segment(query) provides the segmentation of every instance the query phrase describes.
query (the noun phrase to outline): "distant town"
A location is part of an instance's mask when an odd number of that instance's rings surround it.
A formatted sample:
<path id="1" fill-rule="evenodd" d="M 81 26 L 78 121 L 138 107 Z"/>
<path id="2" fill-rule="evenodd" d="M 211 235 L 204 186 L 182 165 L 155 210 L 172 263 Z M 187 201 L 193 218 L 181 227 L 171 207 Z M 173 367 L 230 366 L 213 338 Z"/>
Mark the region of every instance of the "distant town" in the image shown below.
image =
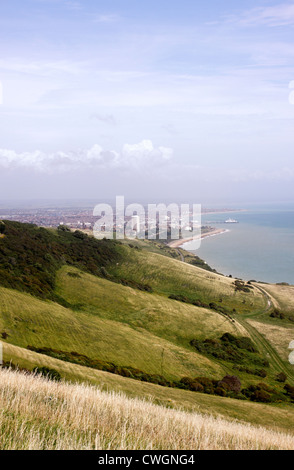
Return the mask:
<path id="1" fill-rule="evenodd" d="M 93 216 L 93 207 L 84 208 L 78 207 L 68 207 L 36 208 L 21 208 L 15 209 L 11 208 L 7 209 L 3 208 L 0 209 L 0 220 L 5 220 L 18 221 L 24 223 L 34 224 L 38 226 L 50 228 L 50 227 L 55 228 L 61 225 L 67 226 L 72 229 L 81 230 L 92 231 L 95 223 L 100 217 Z M 224 208 L 220 209 L 206 208 L 202 208 L 202 213 L 206 214 L 234 212 L 235 210 Z"/>
<path id="2" fill-rule="evenodd" d="M 212 223 L 207 223 L 204 225 L 195 220 L 191 221 L 191 217 L 192 213 L 187 212 L 184 216 L 185 220 L 190 221 L 182 226 L 184 219 L 178 218 L 167 212 L 164 217 L 159 215 L 159 213 L 152 217 L 141 217 L 137 215 L 133 215 L 124 217 L 124 221 L 116 220 L 115 216 L 101 216 L 93 215 L 93 207 L 43 207 L 39 208 L 33 207 L 17 209 L 9 208 L 10 209 L 0 208 L 0 220 L 4 220 L 17 221 L 23 223 L 27 223 L 46 228 L 57 228 L 74 231 L 78 230 L 98 238 L 111 237 L 118 237 L 118 233 L 127 233 L 130 238 L 136 237 L 164 239 L 170 243 L 174 240 L 183 239 L 189 240 L 199 236 L 204 237 L 210 234 L 216 234 L 221 233 L 226 230 L 214 228 L 216 224 L 221 222 Z M 232 212 L 232 209 L 215 209 L 201 208 L 202 215 L 225 213 Z M 233 219 L 228 219 L 222 223 L 238 223 Z M 125 231 L 128 225 L 128 232 Z"/>

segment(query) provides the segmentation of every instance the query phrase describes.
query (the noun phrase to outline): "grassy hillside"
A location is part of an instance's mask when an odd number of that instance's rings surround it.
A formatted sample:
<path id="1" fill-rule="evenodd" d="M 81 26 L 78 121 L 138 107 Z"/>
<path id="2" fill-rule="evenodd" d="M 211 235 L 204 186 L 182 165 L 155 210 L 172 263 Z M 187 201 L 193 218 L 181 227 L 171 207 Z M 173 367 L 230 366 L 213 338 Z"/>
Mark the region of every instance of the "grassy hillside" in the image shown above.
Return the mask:
<path id="1" fill-rule="evenodd" d="M 3 236 L 0 240 L 0 285 L 28 292 L 43 298 L 56 298 L 53 293 L 54 289 L 56 271 L 64 264 L 73 265 L 96 275 L 101 275 L 101 269 L 111 263 L 117 262 L 119 258 L 116 242 L 108 240 L 99 241 L 78 231 L 72 232 L 63 227 L 58 231 L 48 230 L 32 225 L 8 221 L 4 221 L 5 227 Z"/>
<path id="2" fill-rule="evenodd" d="M 195 412 L 217 417 L 249 423 L 277 431 L 285 432 L 293 434 L 294 408 L 291 404 L 282 403 L 273 405 L 230 399 L 218 396 L 192 392 L 175 388 L 168 388 L 146 382 L 142 382 L 128 378 L 70 363 L 5 343 L 4 348 L 4 359 L 10 359 L 21 367 L 28 369 L 36 366 L 41 367 L 46 366 L 58 371 L 65 380 L 74 383 L 86 383 L 97 386 L 102 390 L 109 392 L 122 393 L 131 398 L 138 397 L 164 407 L 180 409 L 190 412 Z"/>
<path id="3" fill-rule="evenodd" d="M 266 304 L 264 297 L 260 291 L 252 286 L 249 292 L 236 291 L 235 280 L 212 272 L 208 272 L 198 267 L 173 259 L 150 252 L 134 250 L 129 250 L 128 255 L 123 257 L 122 260 L 114 265 L 109 266 L 108 271 L 115 276 L 131 280 L 135 280 L 150 285 L 154 291 L 167 296 L 173 294 L 186 296 L 191 302 L 199 300 L 209 305 L 212 302 L 220 307 L 224 307 L 231 314 L 235 308 L 236 313 L 258 312 L 264 309 Z"/>
<path id="4" fill-rule="evenodd" d="M 226 372 L 225 368 L 214 361 L 194 352 L 189 345 L 189 340 L 200 333 L 203 337 L 208 334 L 213 337 L 228 331 L 237 332 L 236 327 L 215 313 L 153 295 L 148 294 L 80 272 L 79 278 L 68 277 L 68 272 L 74 272 L 73 268 L 63 268 L 59 274 L 58 285 L 58 293 L 75 302 L 79 301 L 80 310 L 69 309 L 52 302 L 39 300 L 29 295 L 0 287 L 0 330 L 8 333 L 7 342 L 26 348 L 29 345 L 37 347 L 46 347 L 70 352 L 74 351 L 92 358 L 113 362 L 119 365 L 135 367 L 149 373 L 161 373 L 169 379 L 179 378 L 186 375 L 200 375 L 221 376 Z"/>
<path id="5" fill-rule="evenodd" d="M 139 399 L 129 399 L 122 395 L 105 393 L 94 387 L 51 382 L 43 378 L 30 376 L 9 371 L 0 371 L 0 394 L 1 400 L 0 425 L 0 449 L 62 450 L 69 449 L 73 450 L 148 449 L 207 450 L 211 449 L 232 450 L 270 450 L 293 449 L 294 443 L 293 435 L 282 434 L 259 427 L 235 423 L 199 414 L 167 409 Z"/>
<path id="6" fill-rule="evenodd" d="M 281 312 L 285 314 L 286 320 L 290 320 L 288 318 L 293 316 L 292 324 L 294 320 L 294 286 L 282 285 L 277 285 L 264 284 L 263 288 L 272 298 L 275 302 L 275 303 L 281 311 Z"/>
<path id="7" fill-rule="evenodd" d="M 291 287 L 272 286 L 253 283 L 243 283 L 181 261 L 177 251 L 157 243 L 141 241 L 129 242 L 98 241 L 79 232 L 51 231 L 21 224 L 6 222 L 5 237 L 0 240 L 0 256 L 2 260 L 0 279 L 0 333 L 5 344 L 5 361 L 14 363 L 31 370 L 39 364 L 58 370 L 65 379 L 101 383 L 102 378 L 113 389 L 141 396 L 153 394 L 166 405 L 188 404 L 188 408 L 200 403 L 207 412 L 242 418 L 243 412 L 251 422 L 262 423 L 255 413 L 255 401 L 272 403 L 269 414 L 264 411 L 270 406 L 266 404 L 262 414 L 267 417 L 262 424 L 278 423 L 281 409 L 291 409 L 294 398 L 294 368 L 288 362 L 288 340 L 292 339 L 293 325 L 291 321 L 292 304 L 284 301 L 285 295 L 291 296 Z M 221 381 L 223 376 L 238 376 L 240 385 Z M 287 307 L 287 315 L 283 320 L 271 314 Z M 285 380 L 277 380 L 277 374 L 285 374 Z M 284 389 L 286 380 L 288 389 Z M 166 385 L 161 387 L 152 384 Z"/>
<path id="8" fill-rule="evenodd" d="M 24 348 L 33 347 L 37 350 L 47 348 L 54 351 L 44 352 L 66 360 L 74 360 L 65 354 L 73 352 L 91 359 L 114 364 L 118 366 L 134 368 L 148 374 L 162 375 L 166 380 L 179 380 L 184 377 L 204 376 L 219 380 L 226 374 L 238 374 L 243 386 L 261 382 L 260 375 L 253 372 L 264 368 L 262 361 L 266 360 L 267 350 L 260 354 L 249 354 L 244 363 L 239 356 L 233 361 L 196 349 L 190 344 L 192 340 L 203 341 L 212 340 L 217 341 L 225 332 L 239 337 L 248 335 L 248 323 L 241 325 L 241 318 L 235 323 L 213 311 L 169 299 L 165 296 L 153 293 L 147 293 L 82 272 L 72 267 L 63 267 L 57 273 L 56 294 L 72 307 L 66 308 L 51 301 L 44 301 L 27 294 L 0 287 L 0 330 L 8 335 L 5 341 Z M 270 367 L 265 367 L 267 373 L 266 382 L 271 385 L 277 387 L 275 376 L 279 369 L 275 367 L 274 358 L 269 358 Z M 82 360 L 77 355 L 76 362 L 89 366 L 89 363 Z M 236 371 L 236 362 L 253 373 L 240 369 Z M 258 351 L 262 351 L 263 344 L 259 344 Z"/>

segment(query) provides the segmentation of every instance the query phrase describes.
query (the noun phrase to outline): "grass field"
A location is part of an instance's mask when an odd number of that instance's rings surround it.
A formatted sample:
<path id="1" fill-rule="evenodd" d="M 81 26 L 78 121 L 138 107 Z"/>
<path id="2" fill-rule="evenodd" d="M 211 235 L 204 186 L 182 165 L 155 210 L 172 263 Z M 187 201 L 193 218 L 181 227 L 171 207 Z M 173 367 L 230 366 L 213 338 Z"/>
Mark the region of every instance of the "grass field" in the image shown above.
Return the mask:
<path id="1" fill-rule="evenodd" d="M 97 386 L 104 391 L 122 393 L 131 398 L 141 398 L 168 408 L 180 409 L 185 411 L 201 413 L 207 415 L 249 423 L 282 432 L 293 433 L 294 407 L 290 404 L 283 403 L 275 405 L 256 403 L 226 398 L 183 390 L 163 387 L 158 385 L 138 381 L 74 364 L 69 363 L 37 353 L 6 343 L 4 347 L 4 359 L 10 359 L 22 367 L 30 369 L 32 365 L 40 367 L 46 366 L 58 371 L 65 380 L 74 383 L 86 383 Z"/>
<path id="2" fill-rule="evenodd" d="M 277 302 L 281 310 L 287 313 L 293 314 L 294 318 L 294 286 L 288 286 L 269 284 L 265 284 L 267 285 L 263 285 L 263 289 L 267 291 Z"/>
<path id="3" fill-rule="evenodd" d="M 186 295 L 194 299 L 198 299 L 207 303 L 213 302 L 226 307 L 231 311 L 235 309 L 238 313 L 257 312 L 265 308 L 266 303 L 263 295 L 257 288 L 246 294 L 235 291 L 234 280 L 202 269 L 169 257 L 150 252 L 143 251 L 129 250 L 128 255 L 124 257 L 124 261 L 116 264 L 108 270 L 114 274 L 123 278 L 134 280 L 150 285 L 155 291 L 163 295 L 174 294 L 181 294 Z"/>
<path id="4" fill-rule="evenodd" d="M 189 344 L 192 339 L 219 338 L 224 332 L 246 337 L 248 325 L 241 325 L 239 321 L 233 323 L 218 313 L 166 298 L 162 295 L 143 292 L 84 273 L 72 267 L 64 267 L 57 274 L 56 291 L 60 297 L 71 303 L 72 309 L 63 307 L 53 302 L 41 300 L 29 295 L 0 287 L 0 328 L 8 334 L 7 342 L 24 348 L 28 346 L 43 347 L 69 352 L 73 351 L 91 358 L 112 362 L 118 365 L 134 367 L 147 373 L 164 375 L 168 380 L 179 379 L 184 376 L 206 376 L 220 379 L 228 373 L 234 374 L 233 364 L 228 364 L 200 354 Z M 243 384 L 258 382 L 260 378 L 239 372 Z"/>
<path id="5" fill-rule="evenodd" d="M 95 274 L 95 264 L 87 262 L 78 247 L 84 242 L 78 238 L 74 239 L 75 251 L 71 252 L 71 243 L 67 244 L 68 263 L 58 267 L 57 263 L 62 263 L 62 253 L 60 245 L 49 297 L 41 299 L 15 289 L 0 287 L 0 333 L 4 347 L 4 360 L 30 370 L 40 365 L 57 370 L 66 381 L 97 385 L 103 390 L 122 392 L 130 398 L 139 397 L 168 408 L 181 408 L 186 411 L 210 415 L 219 419 L 234 419 L 274 430 L 290 431 L 293 427 L 294 409 L 288 397 L 286 401 L 280 400 L 285 385 L 276 381 L 277 373 L 284 372 L 290 385 L 294 385 L 294 367 L 288 363 L 288 343 L 294 339 L 292 322 L 288 318 L 294 312 L 293 287 L 252 283 L 245 291 L 236 289 L 235 280 L 181 261 L 182 257 L 177 251 L 158 243 L 138 241 L 106 245 L 107 261 Z M 82 354 L 86 359 L 114 364 L 119 367 L 136 369 L 145 374 L 159 375 L 168 381 L 178 381 L 184 377 L 205 377 L 218 381 L 226 375 L 238 375 L 244 388 L 259 384 L 276 389 L 277 397 L 274 404 L 265 404 L 161 386 L 124 377 L 88 367 L 86 362 L 70 363 L 65 361 Z M 258 353 L 258 358 L 247 355 L 241 371 L 238 363 L 230 362 L 217 355 L 202 353 L 190 345 L 191 340 L 217 342 L 224 333 L 250 338 Z M 260 375 L 255 361 L 259 358 L 269 362 L 264 375 Z M 287 315 L 284 320 L 269 317 L 274 308 L 284 311 Z M 34 286 L 37 286 L 39 263 L 34 266 Z M 47 355 L 34 352 L 40 348 L 50 348 Z M 99 259 L 104 260 L 104 248 L 99 245 Z M 192 305 L 193 300 L 206 304 L 207 308 Z M 65 243 L 67 234 L 60 234 L 60 240 Z M 96 249 L 92 242 L 87 247 L 91 252 Z M 228 313 L 216 312 L 217 308 L 221 308 Z M 28 346 L 34 347 L 35 351 L 27 350 Z M 42 250 L 39 246 L 38 257 Z"/>
<path id="6" fill-rule="evenodd" d="M 188 413 L 183 411 L 167 409 L 146 401 L 128 398 L 122 394 L 106 393 L 96 388 L 84 385 L 74 385 L 52 382 L 44 379 L 5 370 L 0 372 L 0 397 L 1 401 L 0 422 L 0 450 L 7 450 L 67 450 L 101 450 L 120 449 L 131 450 L 135 449 L 222 450 L 289 450 L 294 448 L 294 436 L 254 426 L 233 422 L 196 413 Z"/>
<path id="7" fill-rule="evenodd" d="M 71 310 L 49 301 L 42 301 L 29 295 L 0 287 L 0 329 L 8 333 L 8 342 L 25 348 L 29 345 L 37 347 L 46 347 L 66 351 L 74 351 L 91 357 L 114 362 L 119 365 L 136 367 L 148 373 L 157 373 L 162 371 L 167 378 L 178 378 L 185 375 L 210 374 L 219 376 L 225 373 L 225 369 L 213 361 L 193 351 L 189 346 L 188 340 L 199 334 L 213 336 L 229 331 L 233 332 L 237 330 L 232 324 L 216 313 L 204 311 L 192 306 L 154 296 L 89 275 L 81 273 L 79 280 L 67 276 L 67 267 L 61 274 L 70 285 L 64 284 L 69 296 L 75 294 L 80 301 L 85 300 L 83 296 L 89 299 L 89 308 L 84 310 Z M 80 289 L 77 289 L 76 282 L 80 283 Z M 159 321 L 154 312 L 158 311 Z M 186 347 L 180 346 L 186 342 Z M 146 322 L 144 329 L 142 322 Z"/>

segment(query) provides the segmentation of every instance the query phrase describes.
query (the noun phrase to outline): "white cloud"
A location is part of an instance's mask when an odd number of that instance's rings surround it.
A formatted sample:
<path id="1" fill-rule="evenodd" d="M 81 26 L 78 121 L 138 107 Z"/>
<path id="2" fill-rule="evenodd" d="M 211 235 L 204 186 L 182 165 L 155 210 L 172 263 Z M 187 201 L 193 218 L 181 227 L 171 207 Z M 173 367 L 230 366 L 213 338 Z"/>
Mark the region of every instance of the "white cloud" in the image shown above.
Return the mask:
<path id="1" fill-rule="evenodd" d="M 32 169 L 39 172 L 50 172 L 48 173 L 75 171 L 82 169 L 115 169 L 130 170 L 130 171 L 147 169 L 167 163 L 172 158 L 173 150 L 162 146 L 155 148 L 150 140 L 143 140 L 141 143 L 131 145 L 126 143 L 120 153 L 113 150 L 104 150 L 100 145 L 96 144 L 89 149 L 86 149 L 66 152 L 62 151 L 51 153 L 47 153 L 39 151 L 17 153 L 13 150 L 4 149 L 0 149 L 0 168 L 9 169 L 23 168 Z"/>
<path id="2" fill-rule="evenodd" d="M 138 169 L 143 166 L 155 166 L 163 164 L 167 162 L 171 159 L 173 154 L 173 150 L 169 148 L 163 147 L 154 148 L 153 143 L 149 140 L 144 140 L 138 144 L 131 145 L 129 144 L 124 144 L 122 152 L 122 159 L 124 163 L 131 168 Z"/>

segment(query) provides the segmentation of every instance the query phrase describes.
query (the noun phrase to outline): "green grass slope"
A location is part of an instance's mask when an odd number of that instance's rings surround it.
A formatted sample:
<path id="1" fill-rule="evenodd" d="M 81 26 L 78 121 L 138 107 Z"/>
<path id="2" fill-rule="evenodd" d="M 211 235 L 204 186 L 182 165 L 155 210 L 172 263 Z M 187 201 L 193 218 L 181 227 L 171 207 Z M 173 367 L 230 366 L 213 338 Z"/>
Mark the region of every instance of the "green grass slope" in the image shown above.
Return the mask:
<path id="1" fill-rule="evenodd" d="M 258 312 L 264 309 L 266 305 L 265 298 L 259 290 L 252 286 L 249 292 L 236 291 L 234 284 L 235 280 L 200 268 L 165 256 L 143 250 L 140 251 L 129 249 L 126 256 L 122 257 L 121 261 L 113 265 L 109 266 L 108 270 L 110 274 L 117 277 L 144 283 L 151 286 L 154 291 L 163 295 L 183 295 L 192 301 L 199 300 L 208 304 L 212 302 L 221 307 L 225 307 L 231 314 L 235 308 L 237 313 L 249 313 Z"/>
<path id="2" fill-rule="evenodd" d="M 283 393 L 283 383 L 277 383 L 276 375 L 281 372 L 286 373 L 288 383 L 294 384 L 294 371 L 287 358 L 287 341 L 291 338 L 293 327 L 290 320 L 292 304 L 283 300 L 286 294 L 291 298 L 291 287 L 281 293 L 277 287 L 254 284 L 237 285 L 235 280 L 178 260 L 176 251 L 152 242 L 126 242 L 98 241 L 79 232 L 51 231 L 24 224 L 5 222 L 5 237 L 0 240 L 0 333 L 5 344 L 5 358 L 32 370 L 41 361 L 43 365 L 56 364 L 56 368 L 62 371 L 63 377 L 78 380 L 94 380 L 99 371 L 84 366 L 105 365 L 109 371 L 114 364 L 113 374 L 107 374 L 107 382 L 114 386 L 124 379 L 125 389 L 139 390 L 144 384 L 118 375 L 118 368 L 132 368 L 145 374 L 164 377 L 166 381 L 178 381 L 184 377 L 206 377 L 219 381 L 224 375 L 238 375 L 244 387 L 261 383 L 274 391 L 276 404 Z M 255 352 L 236 347 L 235 343 L 225 344 L 220 338 L 225 334 L 249 338 Z M 235 400 L 208 395 L 204 398 L 223 407 L 223 413 L 233 413 Z M 161 386 L 159 395 L 184 397 L 185 391 Z M 287 319 L 281 320 L 270 316 L 274 308 L 287 308 Z M 42 350 L 46 355 L 36 354 Z M 248 402 L 249 407 L 255 404 Z"/>
<path id="3" fill-rule="evenodd" d="M 5 331 L 8 335 L 6 342 L 26 348 L 28 345 L 36 347 L 46 347 L 58 350 L 83 354 L 93 359 L 113 362 L 118 365 L 135 367 L 148 373 L 164 375 L 167 379 L 173 379 L 188 375 L 216 375 L 220 377 L 225 374 L 225 368 L 216 362 L 193 351 L 188 341 L 200 333 L 203 337 L 208 334 L 214 336 L 228 331 L 237 332 L 236 327 L 215 313 L 148 294 L 83 273 L 77 278 L 70 277 L 67 273 L 72 272 L 74 268 L 62 268 L 57 285 L 65 283 L 63 287 L 58 289 L 58 293 L 82 304 L 82 310 L 71 310 L 52 302 L 39 300 L 30 295 L 0 287 L 0 331 Z"/>
<path id="4" fill-rule="evenodd" d="M 185 410 L 238 421 L 250 423 L 278 431 L 293 433 L 294 407 L 288 404 L 270 405 L 225 398 L 201 393 L 196 393 L 189 391 L 163 387 L 158 385 L 138 381 L 74 364 L 69 363 L 5 343 L 4 348 L 4 359 L 10 359 L 22 367 L 30 369 L 32 365 L 41 367 L 48 366 L 58 371 L 64 379 L 73 383 L 81 383 L 85 382 L 97 386 L 103 391 L 123 393 L 132 398 L 138 397 L 165 407 Z"/>

